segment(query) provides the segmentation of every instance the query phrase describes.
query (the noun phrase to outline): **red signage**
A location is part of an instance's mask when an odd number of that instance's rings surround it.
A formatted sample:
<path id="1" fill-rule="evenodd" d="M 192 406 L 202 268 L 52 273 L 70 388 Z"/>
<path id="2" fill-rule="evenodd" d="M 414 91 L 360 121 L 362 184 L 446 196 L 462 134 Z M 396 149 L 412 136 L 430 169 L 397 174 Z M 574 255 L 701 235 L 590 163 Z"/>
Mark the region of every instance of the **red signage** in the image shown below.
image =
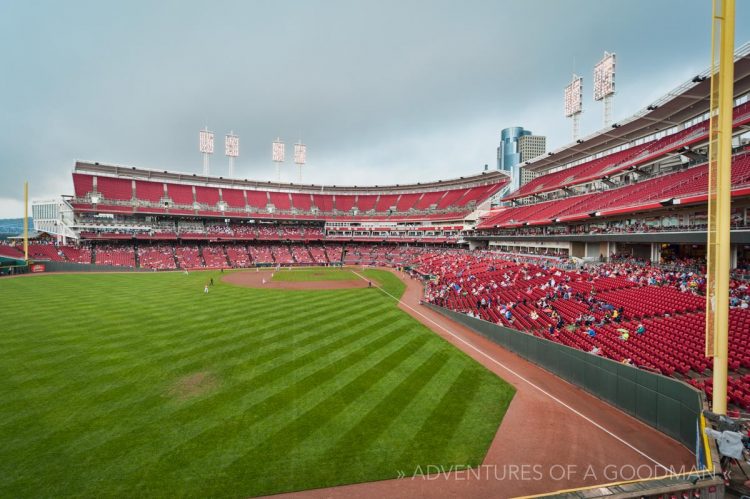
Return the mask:
<path id="1" fill-rule="evenodd" d="M 34 273 L 45 272 L 46 269 L 45 264 L 32 264 L 30 267 L 31 272 Z"/>

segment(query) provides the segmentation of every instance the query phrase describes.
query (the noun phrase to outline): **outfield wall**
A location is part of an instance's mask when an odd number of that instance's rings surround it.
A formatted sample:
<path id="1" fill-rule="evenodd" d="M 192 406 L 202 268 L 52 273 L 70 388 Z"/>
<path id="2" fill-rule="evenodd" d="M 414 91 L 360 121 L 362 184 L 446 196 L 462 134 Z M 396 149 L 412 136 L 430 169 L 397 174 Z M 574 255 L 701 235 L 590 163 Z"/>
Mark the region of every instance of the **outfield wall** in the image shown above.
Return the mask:
<path id="1" fill-rule="evenodd" d="M 109 265 L 81 264 L 70 262 L 48 261 L 37 261 L 37 263 L 45 264 L 45 272 L 140 272 L 149 271 L 151 270 L 128 267 Z"/>
<path id="2" fill-rule="evenodd" d="M 511 329 L 424 302 L 428 307 L 468 327 L 494 342 L 553 373 L 677 440 L 691 450 L 695 450 L 698 439 L 698 421 L 703 405 L 701 393 L 689 385 L 678 380 L 646 371 L 526 333 Z"/>

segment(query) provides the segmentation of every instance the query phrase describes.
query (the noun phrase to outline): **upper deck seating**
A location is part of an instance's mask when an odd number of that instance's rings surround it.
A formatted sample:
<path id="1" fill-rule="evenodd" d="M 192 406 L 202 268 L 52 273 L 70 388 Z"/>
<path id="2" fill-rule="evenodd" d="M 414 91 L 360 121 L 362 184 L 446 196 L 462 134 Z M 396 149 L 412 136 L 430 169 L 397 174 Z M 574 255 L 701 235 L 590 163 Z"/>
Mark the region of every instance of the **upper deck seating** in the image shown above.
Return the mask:
<path id="1" fill-rule="evenodd" d="M 136 198 L 139 200 L 155 203 L 159 202 L 164 195 L 164 184 L 160 182 L 151 182 L 136 180 L 135 182 Z"/>
<path id="2" fill-rule="evenodd" d="M 106 200 L 115 200 L 128 201 L 133 198 L 132 181 L 128 179 L 125 179 L 99 176 L 97 179 L 97 191 L 101 193 Z"/>

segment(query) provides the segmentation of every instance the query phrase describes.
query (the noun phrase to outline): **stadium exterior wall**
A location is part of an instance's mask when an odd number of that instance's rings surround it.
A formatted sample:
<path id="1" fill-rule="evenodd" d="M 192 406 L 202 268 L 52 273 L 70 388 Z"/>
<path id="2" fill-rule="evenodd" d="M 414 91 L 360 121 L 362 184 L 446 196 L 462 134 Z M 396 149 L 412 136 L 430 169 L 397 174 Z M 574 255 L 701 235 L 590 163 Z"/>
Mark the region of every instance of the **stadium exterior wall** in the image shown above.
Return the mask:
<path id="1" fill-rule="evenodd" d="M 681 381 L 626 365 L 522 332 L 511 329 L 430 304 L 424 303 L 430 308 L 470 328 L 483 336 L 618 408 L 682 443 L 689 449 L 694 450 L 698 436 L 697 425 L 703 405 L 700 392 Z"/>

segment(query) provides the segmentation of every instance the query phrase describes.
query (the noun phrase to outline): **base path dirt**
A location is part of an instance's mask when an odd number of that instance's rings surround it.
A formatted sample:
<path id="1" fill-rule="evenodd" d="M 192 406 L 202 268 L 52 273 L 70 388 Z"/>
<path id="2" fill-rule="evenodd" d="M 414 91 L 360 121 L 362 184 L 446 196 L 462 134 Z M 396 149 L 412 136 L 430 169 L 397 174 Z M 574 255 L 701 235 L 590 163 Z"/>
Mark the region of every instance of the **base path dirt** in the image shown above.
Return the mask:
<path id="1" fill-rule="evenodd" d="M 426 326 L 515 387 L 517 391 L 480 468 L 471 472 L 428 468 L 429 463 L 416 463 L 427 476 L 414 476 L 416 470 L 394 470 L 394 474 L 403 473 L 403 478 L 297 492 L 285 497 L 326 498 L 402 498 L 435 497 L 506 498 L 591 486 L 625 480 L 653 478 L 668 473 L 663 467 L 676 469 L 694 466 L 695 456 L 681 444 L 647 425 L 457 323 L 419 304 L 422 294 L 422 283 L 394 271 L 408 285 L 399 306 Z"/>
<path id="2" fill-rule="evenodd" d="M 266 289 L 305 290 L 331 290 L 340 289 L 363 288 L 368 287 L 368 283 L 362 279 L 344 280 L 297 281 L 276 281 L 272 279 L 272 275 L 276 272 L 291 272 L 288 270 L 281 270 L 277 271 L 269 269 L 267 270 L 259 270 L 239 271 L 230 273 L 223 277 L 222 281 L 235 285 L 253 288 Z"/>

